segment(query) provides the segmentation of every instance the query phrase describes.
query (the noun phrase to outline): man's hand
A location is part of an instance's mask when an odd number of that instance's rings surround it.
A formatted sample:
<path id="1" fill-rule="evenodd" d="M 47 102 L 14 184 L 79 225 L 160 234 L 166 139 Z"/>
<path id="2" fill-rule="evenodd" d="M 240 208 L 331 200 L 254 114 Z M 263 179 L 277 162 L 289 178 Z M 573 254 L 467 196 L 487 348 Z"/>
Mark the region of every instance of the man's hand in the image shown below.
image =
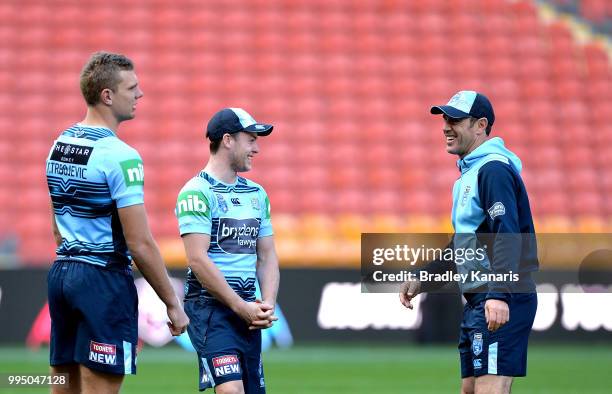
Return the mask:
<path id="1" fill-rule="evenodd" d="M 236 312 L 248 325 L 250 329 L 262 329 L 271 327 L 274 321 L 279 319 L 273 315 L 274 311 L 274 306 L 263 302 L 257 299 L 255 302 L 243 302 Z"/>
<path id="2" fill-rule="evenodd" d="M 401 286 L 399 295 L 400 301 L 404 306 L 412 310 L 414 306 L 410 301 L 420 293 L 421 285 L 419 280 L 413 279 L 415 280 L 409 280 L 403 283 Z"/>
<path id="3" fill-rule="evenodd" d="M 274 315 L 274 311 L 275 307 L 271 303 L 257 299 L 255 303 L 259 304 L 261 309 L 267 312 L 271 313 L 267 323 L 262 325 L 251 324 L 249 327 L 250 330 L 261 329 L 266 329 L 272 327 L 274 321 L 278 321 L 278 317 Z"/>
<path id="4" fill-rule="evenodd" d="M 189 319 L 185 313 L 180 303 L 179 304 L 167 307 L 167 313 L 170 320 L 167 324 L 168 324 L 170 331 L 173 336 L 178 336 L 185 332 L 186 328 L 189 323 Z"/>
<path id="5" fill-rule="evenodd" d="M 488 299 L 485 304 L 485 317 L 488 324 L 488 329 L 491 331 L 495 331 L 503 325 L 509 321 L 509 309 L 508 305 L 505 301 L 494 299 Z"/>

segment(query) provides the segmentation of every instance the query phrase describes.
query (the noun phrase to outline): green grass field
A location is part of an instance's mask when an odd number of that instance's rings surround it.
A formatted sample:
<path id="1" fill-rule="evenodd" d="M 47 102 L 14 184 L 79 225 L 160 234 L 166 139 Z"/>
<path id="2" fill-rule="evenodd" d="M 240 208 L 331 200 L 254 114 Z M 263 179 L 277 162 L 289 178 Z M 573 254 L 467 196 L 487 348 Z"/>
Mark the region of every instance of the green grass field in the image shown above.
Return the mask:
<path id="1" fill-rule="evenodd" d="M 312 345 L 296 347 L 290 350 L 273 350 L 264 354 L 264 361 L 268 393 L 298 394 L 303 393 L 457 393 L 459 386 L 458 358 L 455 347 L 367 346 Z M 513 387 L 513 393 L 612 393 L 612 343 L 594 345 L 535 345 L 530 347 L 528 378 L 517 379 Z M 197 392 L 197 367 L 195 355 L 174 347 L 156 349 L 146 347 L 139 354 L 138 375 L 126 377 L 122 393 L 182 393 Z M 33 352 L 18 348 L 0 348 L 0 373 L 47 373 L 47 349 Z M 49 392 L 46 388 L 7 388 L 0 388 L 0 393 L 11 393 L 20 394 Z"/>

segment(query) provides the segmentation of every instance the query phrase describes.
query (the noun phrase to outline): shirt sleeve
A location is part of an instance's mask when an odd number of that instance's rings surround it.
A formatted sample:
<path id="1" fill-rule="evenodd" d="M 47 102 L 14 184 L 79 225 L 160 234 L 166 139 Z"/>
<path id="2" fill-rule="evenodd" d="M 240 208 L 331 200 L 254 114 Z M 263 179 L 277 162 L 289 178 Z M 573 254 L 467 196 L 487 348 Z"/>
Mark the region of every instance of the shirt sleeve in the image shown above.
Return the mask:
<path id="1" fill-rule="evenodd" d="M 509 165 L 499 161 L 492 161 L 481 167 L 478 177 L 478 190 L 482 207 L 485 213 L 485 218 L 488 229 L 494 239 L 491 267 L 493 273 L 500 274 L 518 273 L 519 268 L 522 238 L 520 232 L 516 191 L 518 186 L 515 172 Z M 510 283 L 502 281 L 491 281 L 486 299 L 499 299 L 508 302 L 511 297 Z"/>
<path id="2" fill-rule="evenodd" d="M 273 230 L 271 222 L 271 207 L 269 199 L 267 194 L 263 188 L 261 188 L 259 195 L 261 210 L 261 219 L 260 230 L 258 236 L 258 238 L 269 236 L 273 235 Z"/>
<path id="3" fill-rule="evenodd" d="M 103 154 L 107 157 L 104 163 L 103 171 L 107 181 L 110 191 L 111 197 L 116 203 L 117 208 L 121 208 L 144 203 L 144 168 L 142 160 L 137 151 L 127 145 L 116 143 L 110 143 L 113 145 L 106 147 L 109 150 Z"/>
<path id="4" fill-rule="evenodd" d="M 211 200 L 206 192 L 195 188 L 184 188 L 178 195 L 175 211 L 178 221 L 180 236 L 191 233 L 211 234 L 212 230 L 212 211 Z"/>

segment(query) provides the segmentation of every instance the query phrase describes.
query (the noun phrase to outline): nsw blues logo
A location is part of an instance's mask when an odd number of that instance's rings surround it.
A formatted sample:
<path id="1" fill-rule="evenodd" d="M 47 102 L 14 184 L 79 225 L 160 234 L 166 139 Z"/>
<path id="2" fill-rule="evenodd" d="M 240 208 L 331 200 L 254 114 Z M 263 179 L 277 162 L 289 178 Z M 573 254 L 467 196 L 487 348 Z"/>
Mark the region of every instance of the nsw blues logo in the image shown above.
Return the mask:
<path id="1" fill-rule="evenodd" d="M 216 193 L 216 196 L 219 209 L 222 213 L 227 213 L 228 211 L 228 207 L 223 197 L 220 193 Z"/>
<path id="2" fill-rule="evenodd" d="M 472 344 L 472 351 L 474 355 L 475 356 L 476 356 L 480 355 L 483 349 L 483 340 L 482 333 L 475 333 L 474 336 Z"/>
<path id="3" fill-rule="evenodd" d="M 488 212 L 492 220 L 496 217 L 499 216 L 504 215 L 506 212 L 505 207 L 502 202 L 495 202 L 488 210 Z"/>

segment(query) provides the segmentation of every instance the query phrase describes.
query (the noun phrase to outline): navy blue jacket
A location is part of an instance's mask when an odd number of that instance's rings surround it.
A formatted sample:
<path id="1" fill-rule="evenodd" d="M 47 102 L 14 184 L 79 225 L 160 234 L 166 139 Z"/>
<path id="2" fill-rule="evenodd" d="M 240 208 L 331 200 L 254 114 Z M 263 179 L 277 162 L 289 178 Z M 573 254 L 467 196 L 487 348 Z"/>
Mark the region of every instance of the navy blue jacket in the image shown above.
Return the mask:
<path id="1" fill-rule="evenodd" d="M 535 287 L 529 273 L 538 270 L 537 249 L 534 227 L 526 189 L 520 174 L 522 167 L 520 159 L 505 147 L 502 138 L 496 137 L 488 140 L 457 162 L 461 175 L 454 185 L 453 194 L 452 225 L 456 231 L 450 246 L 454 249 L 485 247 L 487 257 L 481 260 L 472 259 L 462 264 L 434 261 L 428 264 L 424 269 L 430 273 L 442 273 L 449 270 L 460 274 L 468 273 L 470 277 L 467 281 L 458 283 L 462 292 L 482 291 L 487 293 L 487 298 L 498 299 L 508 301 L 513 292 L 527 292 L 534 291 Z M 472 271 L 487 274 L 518 274 L 518 281 L 510 280 L 485 281 L 471 278 Z M 422 282 L 422 291 L 431 291 L 444 283 Z"/>

